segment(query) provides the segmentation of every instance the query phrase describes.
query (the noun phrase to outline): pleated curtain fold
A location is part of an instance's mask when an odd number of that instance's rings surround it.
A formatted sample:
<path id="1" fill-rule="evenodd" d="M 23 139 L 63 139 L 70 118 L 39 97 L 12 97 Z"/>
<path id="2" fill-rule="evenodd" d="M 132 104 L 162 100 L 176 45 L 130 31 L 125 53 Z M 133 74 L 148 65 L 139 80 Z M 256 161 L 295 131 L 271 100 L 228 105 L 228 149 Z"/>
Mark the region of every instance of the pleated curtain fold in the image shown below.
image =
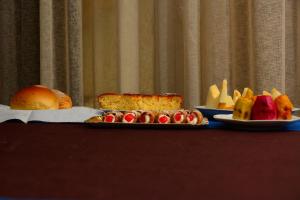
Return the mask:
<path id="1" fill-rule="evenodd" d="M 21 87 L 39 83 L 63 90 L 71 95 L 76 105 L 97 106 L 96 95 L 106 92 L 155 93 L 178 93 L 184 96 L 186 108 L 205 103 L 208 87 L 215 83 L 219 85 L 224 78 L 228 79 L 231 93 L 233 89 L 241 90 L 245 87 L 251 87 L 258 94 L 265 90 L 269 91 L 274 87 L 288 94 L 296 105 L 300 106 L 300 52 L 300 1 L 296 0 L 150 0 L 39 0 L 8 1 L 0 0 L 0 103 L 8 103 L 10 96 Z"/>
<path id="2" fill-rule="evenodd" d="M 37 1 L 15 1 L 0 0 L 0 103 L 4 104 L 8 103 L 11 95 L 15 93 L 18 89 L 27 85 L 39 83 L 39 75 L 40 71 L 39 66 L 39 5 Z"/>
<path id="3" fill-rule="evenodd" d="M 11 96 L 18 90 L 24 87 L 35 84 L 42 84 L 52 88 L 59 89 L 71 95 L 75 105 L 83 105 L 83 84 L 82 51 L 82 4 L 81 0 L 34 0 L 8 1 L 0 0 L 0 42 L 1 46 L 0 51 L 0 103 L 8 104 Z"/>
<path id="4" fill-rule="evenodd" d="M 81 0 L 40 0 L 39 4 L 40 14 L 40 83 L 44 85 L 62 90 L 71 95 L 75 105 L 83 105 L 83 77 L 82 54 L 82 11 Z"/>
<path id="5" fill-rule="evenodd" d="M 300 101 L 299 74 L 299 67 L 300 3 L 296 0 L 242 0 L 145 0 L 141 1 L 133 0 L 89 0 L 83 2 L 83 20 L 86 25 L 83 33 L 84 47 L 88 52 L 84 56 L 85 75 L 84 82 L 84 88 L 87 104 L 94 105 L 96 95 L 105 92 L 173 93 L 184 94 L 186 107 L 204 103 L 209 85 L 216 83 L 220 85 L 223 79 L 228 79 L 231 92 L 234 88 L 241 90 L 245 87 L 252 87 L 256 93 L 260 93 L 264 90 L 270 90 L 274 87 L 290 95 L 294 102 L 299 105 Z"/>

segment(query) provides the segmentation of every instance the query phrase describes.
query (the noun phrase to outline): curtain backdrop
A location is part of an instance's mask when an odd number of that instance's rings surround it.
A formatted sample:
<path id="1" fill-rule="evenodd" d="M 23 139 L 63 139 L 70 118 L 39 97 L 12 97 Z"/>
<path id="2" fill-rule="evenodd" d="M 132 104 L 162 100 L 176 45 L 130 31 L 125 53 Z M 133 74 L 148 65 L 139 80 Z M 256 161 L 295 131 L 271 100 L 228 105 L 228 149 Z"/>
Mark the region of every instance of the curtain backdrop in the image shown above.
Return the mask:
<path id="1" fill-rule="evenodd" d="M 39 83 L 39 75 L 40 71 L 39 66 L 39 46 L 39 6 L 38 2 L 29 0 L 26 4 L 20 1 L 14 1 L 0 0 L 0 103 L 6 104 L 9 102 L 10 96 L 20 88 L 27 85 Z"/>
<path id="2" fill-rule="evenodd" d="M 70 94 L 77 105 L 96 106 L 96 95 L 104 92 L 177 93 L 184 95 L 186 106 L 204 104 L 208 87 L 214 83 L 220 84 L 224 78 L 228 78 L 230 89 L 250 87 L 257 93 L 275 87 L 291 96 L 296 105 L 300 106 L 300 37 L 300 1 L 295 0 L 154 0 L 36 0 L 10 1 L 0 0 L 0 103 L 7 103 L 9 98 L 17 89 L 29 85 L 39 83 L 60 89 Z"/>
<path id="3" fill-rule="evenodd" d="M 0 103 L 4 104 L 8 104 L 10 97 L 18 90 L 24 87 L 35 84 L 42 84 L 50 87 L 59 89 L 71 95 L 75 105 L 79 105 L 83 104 L 82 45 L 82 4 L 81 0 L 4 0 L 0 0 Z"/>
<path id="4" fill-rule="evenodd" d="M 300 48 L 300 1 L 293 0 L 163 0 L 88 0 L 83 2 L 84 33 L 84 90 L 87 104 L 93 105 L 95 95 L 105 92 L 129 92 L 152 93 L 175 92 L 185 96 L 186 106 L 197 105 L 205 102 L 208 87 L 216 82 L 219 86 L 224 78 L 228 79 L 231 90 L 236 88 L 241 90 L 245 87 L 251 87 L 259 94 L 264 90 L 270 90 L 274 87 L 290 95 L 294 102 L 299 105 L 300 101 Z"/>

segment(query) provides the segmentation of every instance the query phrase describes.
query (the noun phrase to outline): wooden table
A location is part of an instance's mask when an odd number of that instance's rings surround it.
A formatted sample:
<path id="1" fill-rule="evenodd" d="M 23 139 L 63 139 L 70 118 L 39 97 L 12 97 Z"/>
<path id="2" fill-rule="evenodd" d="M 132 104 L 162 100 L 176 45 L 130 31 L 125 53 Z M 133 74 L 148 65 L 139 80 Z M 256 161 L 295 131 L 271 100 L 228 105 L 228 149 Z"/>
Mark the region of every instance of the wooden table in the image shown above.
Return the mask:
<path id="1" fill-rule="evenodd" d="M 281 199 L 300 199 L 300 132 L 247 132 L 223 130 L 173 130 L 129 129 L 98 129 L 87 127 L 82 124 L 39 124 L 3 123 L 0 126 L 0 196 L 5 196 L 21 198 L 62 198 L 103 199 L 139 199 L 143 200 L 152 199 L 202 199 L 206 200 L 223 199 Z"/>

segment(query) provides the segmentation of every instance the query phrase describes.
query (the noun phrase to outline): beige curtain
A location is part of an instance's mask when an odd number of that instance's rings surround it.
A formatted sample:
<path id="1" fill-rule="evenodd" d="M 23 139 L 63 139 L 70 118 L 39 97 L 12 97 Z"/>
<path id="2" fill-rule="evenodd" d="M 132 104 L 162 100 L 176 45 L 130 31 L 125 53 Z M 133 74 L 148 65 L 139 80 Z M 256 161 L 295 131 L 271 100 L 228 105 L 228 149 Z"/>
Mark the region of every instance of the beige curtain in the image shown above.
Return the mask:
<path id="1" fill-rule="evenodd" d="M 30 0 L 26 3 L 23 1 L 14 1 L 0 0 L 0 103 L 5 104 L 9 103 L 10 96 L 20 88 L 29 85 L 39 83 L 39 78 L 38 74 L 40 73 L 39 64 L 39 53 L 39 40 L 37 39 L 39 36 L 39 6 L 38 2 Z"/>
<path id="2" fill-rule="evenodd" d="M 300 37 L 300 1 L 293 0 L 171 0 L 84 0 L 83 4 L 84 74 L 84 92 L 87 105 L 94 105 L 96 95 L 104 92 L 177 93 L 184 95 L 186 106 L 198 105 L 204 103 L 208 87 L 214 83 L 220 84 L 224 78 L 228 79 L 231 89 L 242 89 L 247 86 L 253 88 L 258 93 L 275 87 L 291 96 L 294 102 L 299 105 L 300 101 L 300 86 L 299 82 L 300 68 Z"/>
<path id="3" fill-rule="evenodd" d="M 68 93 L 72 98 L 75 105 L 83 105 L 83 87 L 82 54 L 82 4 L 81 0 L 40 0 L 39 4 L 40 14 L 40 80 L 41 84 L 46 85 L 52 88 L 57 88 Z"/>
<path id="4" fill-rule="evenodd" d="M 11 96 L 18 90 L 24 87 L 35 84 L 42 84 L 50 87 L 59 89 L 71 95 L 75 105 L 83 105 L 82 46 L 82 0 L 24 0 L 14 1 L 0 0 L 0 103 L 4 104 L 8 104 Z"/>
<path id="5" fill-rule="evenodd" d="M 296 105 L 300 105 L 299 75 L 300 71 L 300 2 L 295 0 L 154 0 L 30 0 L 10 1 L 0 0 L 0 103 L 8 103 L 11 95 L 20 88 L 33 84 L 43 84 L 63 90 L 71 95 L 76 105 L 96 106 L 96 95 L 105 92 L 174 93 L 184 94 L 186 107 L 201 104 L 205 101 L 208 86 L 214 83 L 220 84 L 223 78 L 228 78 L 231 88 L 241 89 L 247 86 L 252 87 L 256 93 L 275 87 L 291 96 Z"/>

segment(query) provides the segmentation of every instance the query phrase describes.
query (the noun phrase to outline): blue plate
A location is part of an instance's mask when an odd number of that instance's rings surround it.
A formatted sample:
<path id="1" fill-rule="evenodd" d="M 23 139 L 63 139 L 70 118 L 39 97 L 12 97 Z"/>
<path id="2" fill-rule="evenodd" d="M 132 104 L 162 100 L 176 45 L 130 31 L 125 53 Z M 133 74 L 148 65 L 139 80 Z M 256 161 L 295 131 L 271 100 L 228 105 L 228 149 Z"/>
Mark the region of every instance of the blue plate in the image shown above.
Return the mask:
<path id="1" fill-rule="evenodd" d="M 220 109 L 208 108 L 205 106 L 195 106 L 195 108 L 199 110 L 203 115 L 205 117 L 206 117 L 211 120 L 214 120 L 213 116 L 219 114 L 232 114 L 233 112 L 233 110 Z"/>

